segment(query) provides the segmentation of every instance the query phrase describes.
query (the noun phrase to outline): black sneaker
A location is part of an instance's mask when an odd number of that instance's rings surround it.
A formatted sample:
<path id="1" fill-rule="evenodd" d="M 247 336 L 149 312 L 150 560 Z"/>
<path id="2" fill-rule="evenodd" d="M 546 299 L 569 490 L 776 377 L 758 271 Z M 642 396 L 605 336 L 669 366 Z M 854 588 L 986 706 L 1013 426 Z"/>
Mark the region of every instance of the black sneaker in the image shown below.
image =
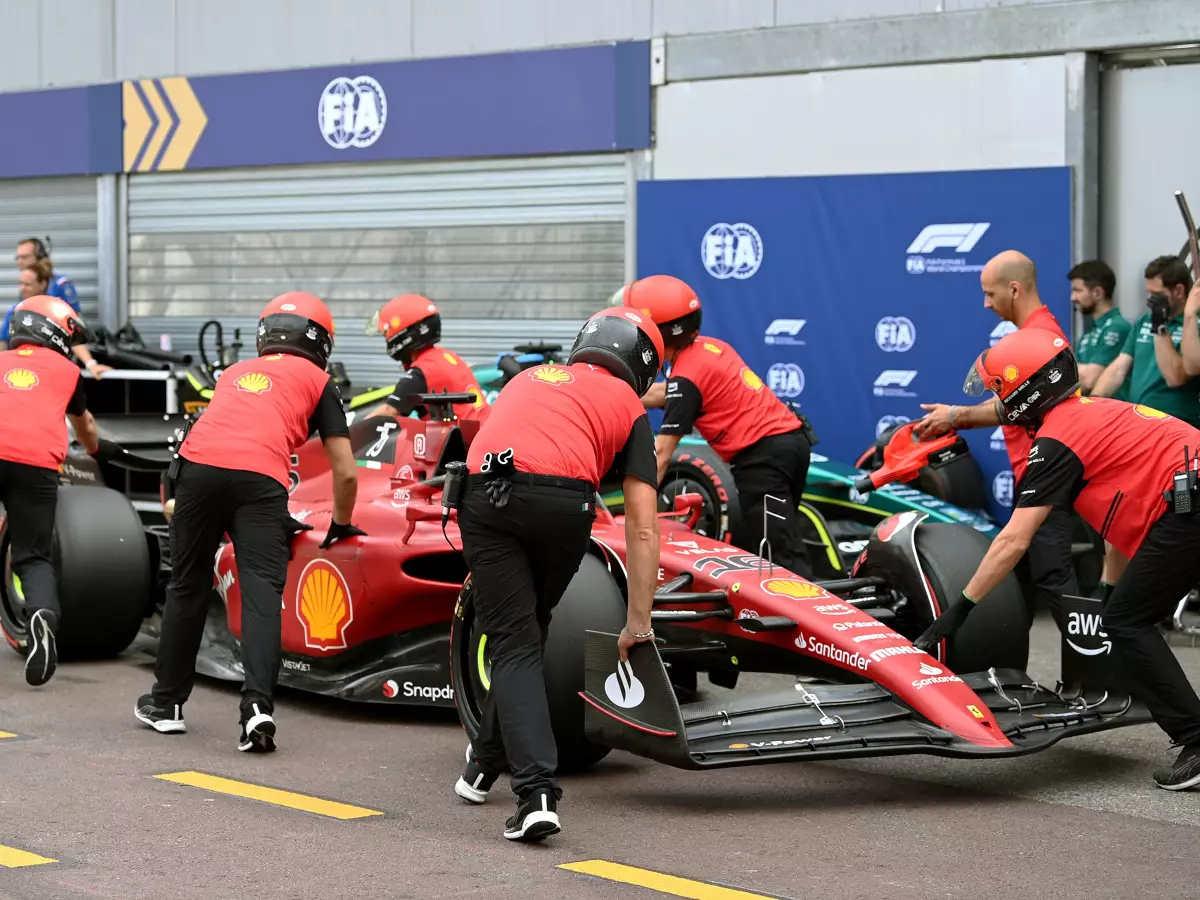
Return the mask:
<path id="1" fill-rule="evenodd" d="M 25 666 L 25 679 L 30 686 L 39 686 L 46 683 L 54 674 L 57 663 L 55 632 L 57 625 L 57 616 L 52 611 L 40 609 L 33 613 L 29 625 L 30 644 Z"/>
<path id="2" fill-rule="evenodd" d="M 147 694 L 140 697 L 134 711 L 135 717 L 144 724 L 161 733 L 185 733 L 187 729 L 184 720 L 182 710 L 182 704 L 164 704 L 156 702 L 152 694 Z"/>
<path id="3" fill-rule="evenodd" d="M 498 776 L 488 772 L 481 766 L 478 760 L 473 758 L 471 745 L 468 744 L 466 752 L 466 767 L 463 774 L 458 780 L 454 788 L 456 794 L 461 798 L 473 804 L 481 804 L 485 802 L 488 792 L 494 784 Z"/>
<path id="4" fill-rule="evenodd" d="M 504 836 L 508 840 L 539 841 L 562 830 L 557 812 L 557 799 L 550 789 L 537 789 L 519 803 L 516 813 L 507 820 Z"/>
<path id="5" fill-rule="evenodd" d="M 1173 764 L 1161 767 L 1154 772 L 1153 778 L 1157 786 L 1166 790 L 1176 791 L 1185 790 L 1200 784 L 1200 744 L 1191 744 L 1183 747 L 1179 755 Z"/>
<path id="6" fill-rule="evenodd" d="M 237 749 L 243 752 L 272 752 L 276 749 L 275 740 L 276 726 L 271 713 L 262 711 L 259 702 L 251 702 L 242 707 L 242 730 Z"/>

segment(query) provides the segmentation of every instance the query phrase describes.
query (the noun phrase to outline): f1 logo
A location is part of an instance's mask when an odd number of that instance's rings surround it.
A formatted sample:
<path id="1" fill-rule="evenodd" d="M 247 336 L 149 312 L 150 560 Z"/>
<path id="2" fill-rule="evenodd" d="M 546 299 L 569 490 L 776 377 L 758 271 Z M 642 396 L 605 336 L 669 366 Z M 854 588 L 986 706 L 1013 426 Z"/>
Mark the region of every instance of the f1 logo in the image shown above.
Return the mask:
<path id="1" fill-rule="evenodd" d="M 917 374 L 917 371 L 901 370 L 884 370 L 877 378 L 874 383 L 876 387 L 886 387 L 890 386 L 907 387 L 914 379 Z"/>
<path id="2" fill-rule="evenodd" d="M 973 248 L 990 227 L 990 223 L 958 223 L 954 224 L 937 224 L 926 226 L 907 248 L 907 254 L 917 254 L 930 253 L 940 248 L 952 248 L 959 253 L 967 253 Z"/>

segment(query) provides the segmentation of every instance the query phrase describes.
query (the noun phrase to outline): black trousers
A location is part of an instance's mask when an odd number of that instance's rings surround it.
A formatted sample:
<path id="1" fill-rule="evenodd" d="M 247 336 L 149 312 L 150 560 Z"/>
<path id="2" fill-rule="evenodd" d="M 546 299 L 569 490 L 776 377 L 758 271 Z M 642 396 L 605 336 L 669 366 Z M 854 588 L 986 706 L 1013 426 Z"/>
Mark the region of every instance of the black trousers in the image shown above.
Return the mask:
<path id="1" fill-rule="evenodd" d="M 1063 625 L 1060 598 L 1064 595 L 1079 596 L 1079 589 L 1071 552 L 1074 524 L 1071 512 L 1055 507 L 1035 534 L 1024 556 L 1016 568 L 1016 574 L 1021 587 L 1031 623 L 1039 605 L 1049 609 L 1061 629 Z"/>
<path id="2" fill-rule="evenodd" d="M 281 654 L 281 607 L 289 557 L 287 492 L 280 483 L 265 475 L 183 461 L 175 492 L 175 512 L 170 524 L 172 574 L 167 588 L 153 692 L 156 702 L 183 704 L 194 686 L 195 664 L 206 621 L 216 552 L 226 531 L 234 543 L 242 604 L 241 625 L 241 653 L 244 670 L 243 703 L 256 699 L 267 713 L 273 710 L 272 696 L 279 674 Z"/>
<path id="3" fill-rule="evenodd" d="M 772 562 L 804 577 L 811 577 L 812 571 L 800 531 L 798 507 L 805 485 L 812 450 L 802 430 L 767 437 L 740 451 L 731 461 L 733 477 L 741 508 L 741 526 L 730 543 L 757 555 L 764 532 L 764 504 L 768 513 L 765 533 L 770 545 Z M 782 501 L 766 500 L 767 494 Z"/>
<path id="4" fill-rule="evenodd" d="M 516 481 L 503 508 L 495 508 L 481 486 L 469 485 L 458 514 L 464 553 L 474 587 L 479 630 L 486 635 L 491 658 L 491 686 L 483 706 L 481 731 L 472 748 L 482 767 L 494 773 L 511 772 L 511 788 L 521 799 L 538 788 L 550 789 L 561 799 L 561 789 L 556 781 L 557 753 L 547 700 L 542 657 L 552 613 L 576 572 L 587 550 L 594 513 L 594 490 L 528 485 Z"/>
<path id="5" fill-rule="evenodd" d="M 1200 699 L 1156 624 L 1171 613 L 1182 598 L 1200 581 L 1200 515 L 1178 516 L 1168 510 L 1152 528 L 1122 575 L 1104 606 L 1103 627 L 1112 642 L 1112 653 L 1136 696 L 1144 703 L 1158 725 L 1177 743 L 1200 744 Z"/>
<path id="6" fill-rule="evenodd" d="M 26 613 L 29 617 L 39 609 L 46 609 L 60 616 L 57 579 L 53 562 L 53 543 L 57 501 L 58 476 L 56 470 L 0 460 L 0 498 L 5 508 L 9 529 L 13 570 L 19 579 Z"/>

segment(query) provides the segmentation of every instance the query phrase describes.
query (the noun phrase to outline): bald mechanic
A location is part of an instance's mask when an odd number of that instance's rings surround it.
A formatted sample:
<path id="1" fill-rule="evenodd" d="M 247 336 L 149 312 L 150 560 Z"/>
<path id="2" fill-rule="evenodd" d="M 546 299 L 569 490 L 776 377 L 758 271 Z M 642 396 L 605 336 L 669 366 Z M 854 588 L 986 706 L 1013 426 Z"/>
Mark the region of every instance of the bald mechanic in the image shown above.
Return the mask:
<path id="1" fill-rule="evenodd" d="M 1061 618 L 1059 599 L 1063 594 L 1078 595 L 1079 590 L 1071 555 L 1073 524 L 1069 509 L 1055 508 L 1048 514 L 1031 541 L 1017 572 L 1031 621 L 1040 600 L 1048 606 L 1057 620 Z M 1067 341 L 1066 334 L 1039 296 L 1035 265 L 1025 254 L 1008 249 L 990 259 L 980 275 L 985 307 L 1020 329 L 1043 329 Z M 1004 423 L 1001 404 L 995 397 L 978 405 L 954 406 L 943 404 L 921 404 L 929 413 L 914 426 L 914 433 L 921 439 L 938 436 L 951 429 L 993 428 Z M 1032 442 L 1026 428 L 1004 424 L 1003 432 L 1014 479 L 1014 495 L 1018 494 Z"/>

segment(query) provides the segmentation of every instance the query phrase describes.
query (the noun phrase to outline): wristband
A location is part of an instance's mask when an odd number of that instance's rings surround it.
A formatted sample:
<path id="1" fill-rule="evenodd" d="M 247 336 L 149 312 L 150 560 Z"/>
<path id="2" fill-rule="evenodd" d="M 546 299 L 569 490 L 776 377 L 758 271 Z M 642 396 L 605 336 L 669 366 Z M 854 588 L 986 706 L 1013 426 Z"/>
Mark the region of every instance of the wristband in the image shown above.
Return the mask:
<path id="1" fill-rule="evenodd" d="M 964 590 L 962 593 L 962 597 L 970 603 L 975 605 L 979 602 L 969 596 Z"/>
<path id="2" fill-rule="evenodd" d="M 85 367 L 90 370 L 99 365 L 97 361 L 93 358 L 85 362 Z"/>
<path id="3" fill-rule="evenodd" d="M 653 629 L 645 633 L 640 633 L 634 632 L 627 627 L 623 628 L 630 636 L 636 639 L 641 640 L 652 638 L 654 635 Z"/>
<path id="4" fill-rule="evenodd" d="M 956 407 L 952 405 L 949 408 L 948 418 L 948 422 L 951 428 L 955 428 L 955 411 Z"/>

